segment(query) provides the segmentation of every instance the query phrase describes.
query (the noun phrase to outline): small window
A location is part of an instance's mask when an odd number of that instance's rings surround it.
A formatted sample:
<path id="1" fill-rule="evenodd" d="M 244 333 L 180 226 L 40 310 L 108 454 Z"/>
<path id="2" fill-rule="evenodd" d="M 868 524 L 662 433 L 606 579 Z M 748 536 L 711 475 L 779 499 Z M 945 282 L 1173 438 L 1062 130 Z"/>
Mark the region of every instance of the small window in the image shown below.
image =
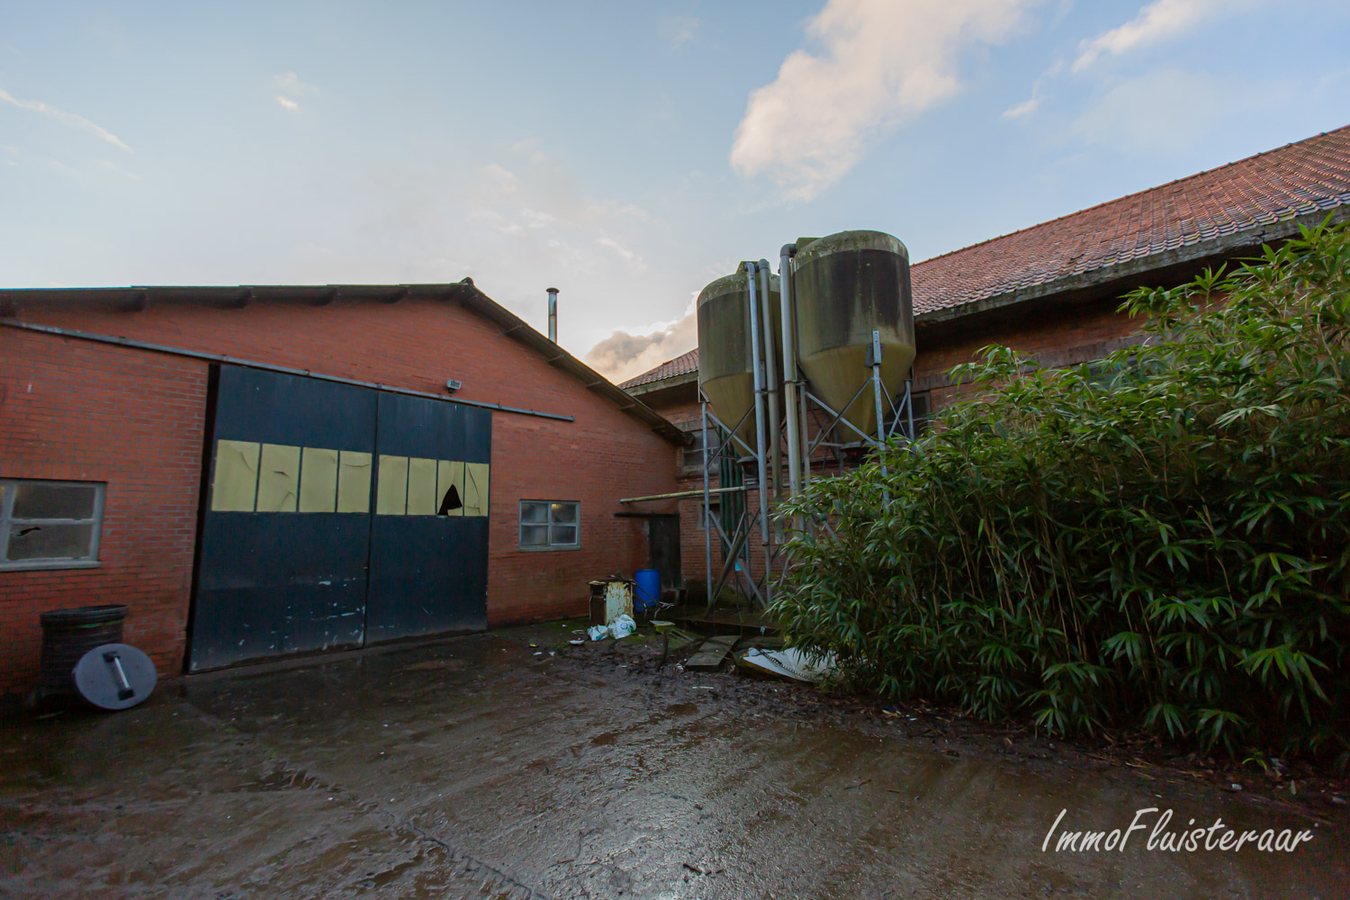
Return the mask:
<path id="1" fill-rule="evenodd" d="M 701 497 L 698 501 L 698 513 L 696 526 L 698 531 L 705 531 L 707 515 Z M 719 497 L 715 495 L 710 498 L 707 508 L 713 517 L 720 518 L 720 504 Z"/>
<path id="2" fill-rule="evenodd" d="M 703 439 L 703 432 L 701 423 L 694 423 L 684 432 L 692 438 L 693 443 L 688 446 L 681 448 L 681 466 L 686 469 L 693 468 L 702 469 L 704 462 Z"/>
<path id="3" fill-rule="evenodd" d="M 521 549 L 558 549 L 579 547 L 579 503 L 574 501 L 520 501 L 520 527 L 519 544 Z"/>
<path id="4" fill-rule="evenodd" d="M 104 485 L 99 483 L 0 479 L 0 568 L 57 568 L 96 565 L 103 507 Z"/>

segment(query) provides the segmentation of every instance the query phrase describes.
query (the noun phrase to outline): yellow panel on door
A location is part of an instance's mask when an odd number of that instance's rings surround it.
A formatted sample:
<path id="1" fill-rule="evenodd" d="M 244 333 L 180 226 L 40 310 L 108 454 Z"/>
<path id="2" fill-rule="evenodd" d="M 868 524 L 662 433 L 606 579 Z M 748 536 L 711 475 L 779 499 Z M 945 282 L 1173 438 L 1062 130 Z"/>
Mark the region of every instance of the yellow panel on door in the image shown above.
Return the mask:
<path id="1" fill-rule="evenodd" d="M 445 501 L 446 495 L 452 486 L 455 490 L 459 505 L 445 513 L 450 516 L 464 516 L 464 463 L 459 461 L 450 461 L 442 460 L 438 462 L 437 487 L 437 495 L 438 499 L 437 508 L 438 514 Z"/>
<path id="2" fill-rule="evenodd" d="M 408 481 L 407 515 L 435 515 L 437 510 L 436 482 L 437 476 L 437 461 L 433 459 L 417 458 L 409 458 Z"/>
<path id="3" fill-rule="evenodd" d="M 339 455 L 337 501 L 336 512 L 341 513 L 354 513 L 369 514 L 372 453 L 342 450 Z"/>
<path id="4" fill-rule="evenodd" d="M 306 513 L 334 513 L 336 508 L 338 459 L 338 450 L 306 447 L 302 449 L 298 511 Z"/>
<path id="5" fill-rule="evenodd" d="M 300 462 L 300 448 L 286 445 L 262 444 L 260 457 L 256 511 L 261 512 L 295 512 L 298 494 Z"/>
<path id="6" fill-rule="evenodd" d="M 488 515 L 489 489 L 489 465 L 484 463 L 469 463 L 465 462 L 464 516 L 484 516 Z"/>
<path id="7" fill-rule="evenodd" d="M 255 442 L 247 442 L 221 439 L 217 443 L 214 476 L 212 488 L 212 511 L 230 511 L 253 512 L 255 503 L 260 445 Z"/>
<path id="8" fill-rule="evenodd" d="M 379 461 L 376 508 L 377 515 L 404 515 L 406 511 L 408 472 L 408 457 L 381 455 Z"/>

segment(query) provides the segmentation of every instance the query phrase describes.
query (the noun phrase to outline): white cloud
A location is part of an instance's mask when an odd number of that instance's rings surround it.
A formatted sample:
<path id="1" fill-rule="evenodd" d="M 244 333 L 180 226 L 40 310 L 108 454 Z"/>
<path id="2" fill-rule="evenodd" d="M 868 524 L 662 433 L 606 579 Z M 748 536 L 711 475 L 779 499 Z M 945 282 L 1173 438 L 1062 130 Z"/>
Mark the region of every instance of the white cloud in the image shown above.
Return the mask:
<path id="1" fill-rule="evenodd" d="M 1031 115 L 1039 109 L 1042 101 L 1042 91 L 1047 81 L 1059 75 L 1065 67 L 1063 60 L 1057 62 L 1044 72 L 1033 84 L 1030 98 L 1007 109 L 1001 114 L 1001 118 L 1008 120 L 1021 118 Z"/>
<path id="2" fill-rule="evenodd" d="M 54 119 L 68 126 L 89 132 L 101 139 L 129 153 L 132 149 L 112 133 L 82 116 L 70 113 L 36 100 L 19 100 L 0 88 L 0 102 L 4 102 L 19 108 L 36 112 Z"/>
<path id="3" fill-rule="evenodd" d="M 831 0 L 808 25 L 808 32 L 824 46 L 820 56 L 799 48 L 785 59 L 774 82 L 753 92 L 735 138 L 729 161 L 743 175 L 767 174 L 797 199 L 810 200 L 844 176 L 860 159 L 870 138 L 951 97 L 962 88 L 957 66 L 964 51 L 975 46 L 1000 44 L 1022 28 L 1026 11 L 1040 0 L 946 0 L 936 3 L 919 0 Z"/>
<path id="4" fill-rule="evenodd" d="M 140 180 L 138 175 L 127 171 L 109 160 L 100 160 L 95 163 L 96 168 L 108 172 L 116 174 L 134 181 Z"/>
<path id="5" fill-rule="evenodd" d="M 1093 39 L 1085 40 L 1080 47 L 1080 53 L 1073 65 L 1073 71 L 1080 71 L 1089 67 L 1104 55 L 1118 55 L 1134 49 L 1167 41 L 1188 33 L 1205 20 L 1220 14 L 1229 14 L 1252 6 L 1260 0 L 1155 0 L 1142 8 L 1134 19 Z"/>
<path id="6" fill-rule="evenodd" d="M 1026 116 L 1034 112 L 1039 106 L 1041 102 L 1039 98 L 1034 96 L 1023 102 L 1015 105 L 1002 112 L 1001 117 L 1005 119 L 1014 119 Z"/>
<path id="7" fill-rule="evenodd" d="M 593 346 L 585 355 L 585 362 L 615 383 L 634 377 L 697 347 L 697 324 L 695 312 L 696 297 L 681 317 L 671 322 L 658 322 L 635 328 L 617 330 Z"/>
<path id="8" fill-rule="evenodd" d="M 277 87 L 282 93 L 275 97 L 277 103 L 283 108 L 289 111 L 298 111 L 300 107 L 298 101 L 294 98 L 318 92 L 317 87 L 304 82 L 293 71 L 272 76 Z"/>
<path id="9" fill-rule="evenodd" d="M 498 189 L 504 192 L 516 192 L 519 188 L 519 181 L 516 175 L 502 166 L 492 162 L 484 168 L 485 175 L 497 185 Z"/>
<path id="10" fill-rule="evenodd" d="M 694 39 L 698 32 L 701 23 L 697 17 L 668 15 L 662 17 L 658 25 L 658 31 L 670 50 L 678 50 L 685 44 Z"/>
<path id="11" fill-rule="evenodd" d="M 621 258 L 632 265 L 637 272 L 644 272 L 647 268 L 646 263 L 639 254 L 609 236 L 602 236 L 596 239 L 596 244 L 612 251 Z"/>
<path id="12" fill-rule="evenodd" d="M 273 76 L 279 90 L 285 93 L 300 96 L 312 93 L 317 93 L 318 89 L 314 85 L 303 82 L 294 71 Z"/>

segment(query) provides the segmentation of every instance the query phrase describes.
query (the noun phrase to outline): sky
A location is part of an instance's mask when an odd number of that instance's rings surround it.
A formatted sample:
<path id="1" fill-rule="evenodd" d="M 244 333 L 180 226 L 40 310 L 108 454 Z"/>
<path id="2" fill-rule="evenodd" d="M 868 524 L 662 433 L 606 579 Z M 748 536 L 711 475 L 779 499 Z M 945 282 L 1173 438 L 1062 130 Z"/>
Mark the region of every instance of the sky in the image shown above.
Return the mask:
<path id="1" fill-rule="evenodd" d="M 207 3 L 28 3 L 0 0 L 0 287 L 199 284 L 475 282 L 486 294 L 545 332 L 547 286 L 559 287 L 559 344 L 618 382 L 696 346 L 693 304 L 699 290 L 746 259 L 776 258 L 785 242 L 859 227 L 886 231 L 902 239 L 916 262 L 1350 123 L 1350 3 L 1340 0 L 790 0 L 729 2 Z"/>

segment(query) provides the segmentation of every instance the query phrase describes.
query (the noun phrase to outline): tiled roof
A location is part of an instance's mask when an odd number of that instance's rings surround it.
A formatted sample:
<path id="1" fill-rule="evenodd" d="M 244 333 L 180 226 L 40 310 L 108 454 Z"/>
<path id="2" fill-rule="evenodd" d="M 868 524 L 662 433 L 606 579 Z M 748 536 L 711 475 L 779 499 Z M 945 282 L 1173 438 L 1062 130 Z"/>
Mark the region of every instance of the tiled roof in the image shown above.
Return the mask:
<path id="1" fill-rule="evenodd" d="M 697 373 L 698 369 L 699 350 L 695 349 L 666 362 L 630 380 L 620 383 L 620 387 L 626 389 L 687 374 Z"/>
<path id="2" fill-rule="evenodd" d="M 912 266 L 913 307 L 916 317 L 1176 250 L 1216 242 L 1284 220 L 1350 206 L 1350 130 L 1349 126 L 1295 143 L 921 262 Z M 626 388 L 697 370 L 697 349 L 620 385 Z"/>
<path id="3" fill-rule="evenodd" d="M 1131 195 L 925 261 L 912 267 L 913 303 L 916 316 L 1220 238 L 1287 219 L 1350 204 L 1350 131 L 1347 127 Z"/>

